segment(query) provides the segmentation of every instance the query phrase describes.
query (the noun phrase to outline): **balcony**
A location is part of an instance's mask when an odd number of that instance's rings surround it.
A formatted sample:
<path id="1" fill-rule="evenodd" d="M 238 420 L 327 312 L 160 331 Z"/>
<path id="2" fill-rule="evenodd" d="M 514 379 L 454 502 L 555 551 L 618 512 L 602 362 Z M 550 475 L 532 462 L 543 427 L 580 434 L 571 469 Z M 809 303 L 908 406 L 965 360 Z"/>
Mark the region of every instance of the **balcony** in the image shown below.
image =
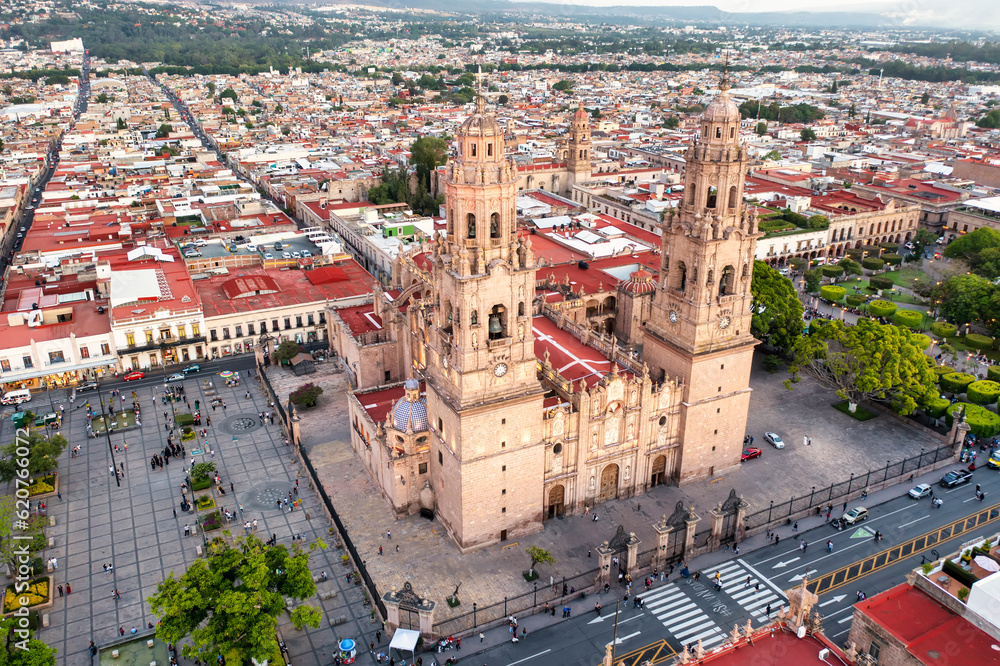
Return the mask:
<path id="1" fill-rule="evenodd" d="M 179 338 L 172 336 L 168 338 L 162 338 L 158 341 L 144 343 L 140 345 L 126 345 L 118 350 L 123 353 L 133 353 L 144 352 L 168 349 L 174 347 L 186 345 L 205 343 L 207 339 L 203 336 L 195 337 Z"/>

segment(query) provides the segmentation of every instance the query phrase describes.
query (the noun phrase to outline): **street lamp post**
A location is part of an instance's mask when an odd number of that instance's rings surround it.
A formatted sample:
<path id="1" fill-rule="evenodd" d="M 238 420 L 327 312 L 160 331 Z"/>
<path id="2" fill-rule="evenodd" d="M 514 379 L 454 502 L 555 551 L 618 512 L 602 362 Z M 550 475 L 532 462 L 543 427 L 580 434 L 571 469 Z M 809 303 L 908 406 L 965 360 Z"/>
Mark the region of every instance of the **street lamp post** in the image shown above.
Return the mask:
<path id="1" fill-rule="evenodd" d="M 110 425 L 108 419 L 105 414 L 103 396 L 101 392 L 100 382 L 98 379 L 97 384 L 97 392 L 101 408 L 101 414 L 106 440 L 109 448 L 109 452 L 112 462 L 112 470 L 116 478 L 116 484 L 120 488 L 120 477 L 118 473 L 117 462 L 114 455 L 114 449 L 110 437 Z"/>

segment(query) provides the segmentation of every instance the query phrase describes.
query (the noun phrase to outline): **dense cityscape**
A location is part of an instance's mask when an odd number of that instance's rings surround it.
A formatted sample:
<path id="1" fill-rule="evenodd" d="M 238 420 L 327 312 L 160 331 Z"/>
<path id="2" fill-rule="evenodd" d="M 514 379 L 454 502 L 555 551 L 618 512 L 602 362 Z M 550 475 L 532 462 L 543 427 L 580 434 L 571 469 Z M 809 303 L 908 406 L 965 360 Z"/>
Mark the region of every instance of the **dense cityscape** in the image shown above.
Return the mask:
<path id="1" fill-rule="evenodd" d="M 653 664 L 1000 664 L 1000 336 L 1000 49 L 988 7 L 976 21 L 939 5 L 830 11 L 720 10 L 713 7 L 594 7 L 516 3 L 387 5 L 14 0 L 0 7 L 0 554 L 6 572 L 0 666 L 184 664 Z"/>

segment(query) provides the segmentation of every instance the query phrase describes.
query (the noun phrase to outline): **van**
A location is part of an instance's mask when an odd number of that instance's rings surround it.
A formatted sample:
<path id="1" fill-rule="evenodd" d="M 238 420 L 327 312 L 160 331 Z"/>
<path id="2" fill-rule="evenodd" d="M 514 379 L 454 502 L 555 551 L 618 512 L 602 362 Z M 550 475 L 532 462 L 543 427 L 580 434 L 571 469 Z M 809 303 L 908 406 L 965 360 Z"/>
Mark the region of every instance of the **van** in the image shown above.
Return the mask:
<path id="1" fill-rule="evenodd" d="M 4 394 L 0 402 L 5 405 L 14 405 L 29 402 L 31 398 L 31 392 L 27 389 L 21 389 L 19 390 L 11 391 Z"/>

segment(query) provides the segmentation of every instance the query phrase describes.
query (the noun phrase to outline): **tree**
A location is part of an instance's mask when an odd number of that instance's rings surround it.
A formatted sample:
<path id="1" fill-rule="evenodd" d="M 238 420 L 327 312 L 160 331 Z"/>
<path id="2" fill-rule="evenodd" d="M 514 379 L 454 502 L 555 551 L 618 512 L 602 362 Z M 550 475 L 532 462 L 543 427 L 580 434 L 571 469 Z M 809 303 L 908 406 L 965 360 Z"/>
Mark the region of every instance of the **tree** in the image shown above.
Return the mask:
<path id="1" fill-rule="evenodd" d="M 949 277 L 934 288 L 932 292 L 932 300 L 939 304 L 939 311 L 942 316 L 960 326 L 970 323 L 981 321 L 985 322 L 996 318 L 997 288 L 981 276 L 969 274 L 961 274 Z"/>
<path id="2" fill-rule="evenodd" d="M 95 97 L 95 102 L 101 104 L 105 104 L 110 100 L 106 92 L 102 92 Z"/>
<path id="3" fill-rule="evenodd" d="M 497 100 L 499 105 L 503 106 L 508 104 L 509 100 L 509 97 L 505 94 L 500 94 Z"/>
<path id="4" fill-rule="evenodd" d="M 1000 128 L 1000 109 L 993 109 L 976 121 L 976 125 L 981 128 L 993 129 Z"/>
<path id="5" fill-rule="evenodd" d="M 923 105 L 927 105 L 929 102 L 929 93 L 926 91 L 921 95 L 920 102 Z"/>
<path id="6" fill-rule="evenodd" d="M 845 274 L 850 275 L 863 275 L 862 265 L 858 262 L 846 257 L 838 262 L 836 265 L 844 269 Z"/>
<path id="7" fill-rule="evenodd" d="M 680 125 L 680 119 L 676 116 L 670 116 L 664 123 L 664 127 L 672 130 L 677 129 Z"/>
<path id="8" fill-rule="evenodd" d="M 795 346 L 795 358 L 789 370 L 796 379 L 799 372 L 810 372 L 826 385 L 835 389 L 840 398 L 849 401 L 853 412 L 858 402 L 876 400 L 886 402 L 899 414 L 909 414 L 936 396 L 936 377 L 929 367 L 926 356 L 915 343 L 909 330 L 893 325 L 884 325 L 862 317 L 853 327 L 839 320 L 825 321 L 815 319 L 811 322 L 809 335 L 799 339 Z"/>
<path id="9" fill-rule="evenodd" d="M 391 79 L 392 86 L 399 86 L 404 80 L 403 76 L 398 72 L 393 72 Z"/>
<path id="10" fill-rule="evenodd" d="M 525 550 L 530 559 L 529 574 L 534 576 L 534 569 L 537 564 L 554 564 L 556 560 L 550 552 L 537 546 L 532 545 Z"/>
<path id="11" fill-rule="evenodd" d="M 13 617 L 0 617 L 0 636 L 4 637 L 5 642 L 9 638 L 10 642 L 6 649 L 0 650 L 0 666 L 55 666 L 56 662 L 55 654 L 56 650 L 50 647 L 43 642 L 33 638 L 34 632 L 27 628 L 20 625 L 19 618 Z"/>
<path id="12" fill-rule="evenodd" d="M 762 261 L 755 260 L 751 282 L 752 312 L 751 333 L 772 347 L 787 353 L 792 349 L 803 331 L 803 307 L 791 281 Z"/>
<path id="13" fill-rule="evenodd" d="M 282 363 L 289 360 L 302 351 L 300 344 L 293 340 L 284 340 L 277 348 L 272 355 L 275 361 Z"/>
<path id="14" fill-rule="evenodd" d="M 210 80 L 207 84 L 207 88 L 209 93 L 209 98 L 214 97 L 216 88 L 215 83 L 211 81 Z"/>
<path id="15" fill-rule="evenodd" d="M 206 559 L 197 559 L 179 579 L 171 572 L 148 600 L 152 609 L 160 618 L 156 631 L 158 637 L 165 642 L 177 644 L 190 635 L 190 643 L 185 642 L 181 652 L 188 659 L 208 655 L 224 655 L 229 663 L 240 664 L 266 660 L 281 663 L 281 655 L 276 636 L 277 617 L 286 611 L 287 599 L 307 599 L 317 592 L 309 568 L 309 553 L 297 545 L 291 550 L 284 545 L 267 546 L 252 534 L 239 538 L 232 546 L 220 537 L 210 542 Z M 314 606 L 303 605 L 290 612 L 290 619 L 297 630 L 307 626 L 318 627 L 321 614 Z M 309 551 L 326 547 L 320 540 L 309 546 Z"/>
<path id="16" fill-rule="evenodd" d="M 162 123 L 158 128 L 156 134 L 156 138 L 164 138 L 168 137 L 173 130 L 172 125 L 166 123 Z"/>
<path id="17" fill-rule="evenodd" d="M 822 272 L 820 268 L 816 268 L 804 271 L 803 276 L 805 283 L 805 291 L 808 293 L 815 293 L 819 287 L 823 276 Z"/>
<path id="18" fill-rule="evenodd" d="M 815 141 L 817 138 L 815 131 L 810 128 L 803 128 L 800 133 L 800 139 L 803 141 Z"/>
<path id="19" fill-rule="evenodd" d="M 970 233 L 961 236 L 950 243 L 944 250 L 944 256 L 951 258 L 960 258 L 966 261 L 972 271 L 987 278 L 993 278 L 1000 275 L 1000 233 L 991 227 L 982 227 Z"/>
<path id="20" fill-rule="evenodd" d="M 411 155 L 410 160 L 411 164 L 415 165 L 418 177 L 418 181 L 430 191 L 430 173 L 438 167 L 447 163 L 448 153 L 448 146 L 445 138 L 424 136 L 419 138 L 411 144 L 410 151 Z"/>
<path id="21" fill-rule="evenodd" d="M 767 132 L 767 124 L 765 121 L 761 121 L 756 124 L 755 133 L 759 136 L 764 136 Z"/>
<path id="22" fill-rule="evenodd" d="M 227 88 L 220 94 L 220 99 L 230 99 L 234 101 L 234 102 L 238 100 L 238 96 L 236 92 L 231 88 Z"/>
<path id="23" fill-rule="evenodd" d="M 31 477 L 43 476 L 58 467 L 58 459 L 69 443 L 63 435 L 59 434 L 46 437 L 36 430 L 32 430 L 26 438 L 18 438 L 12 443 L 0 449 L 0 482 L 9 483 L 16 478 L 25 480 L 22 475 L 20 461 L 26 457 L 28 461 L 27 472 Z M 20 448 L 28 448 L 28 455 L 24 456 Z"/>
<path id="24" fill-rule="evenodd" d="M 311 383 L 307 383 L 292 392 L 289 397 L 293 403 L 301 407 L 310 408 L 316 406 L 319 397 L 323 392 L 322 387 Z"/>
<path id="25" fill-rule="evenodd" d="M 781 153 L 778 151 L 773 149 L 763 156 L 763 160 L 768 161 L 776 161 L 782 159 Z"/>
<path id="26" fill-rule="evenodd" d="M 123 117 L 118 117 L 116 123 L 116 128 L 119 130 L 123 130 L 127 129 L 127 124 Z"/>
<path id="27" fill-rule="evenodd" d="M 564 79 L 559 81 L 552 85 L 552 90 L 563 92 L 570 92 L 574 85 L 574 81 L 568 79 Z"/>

